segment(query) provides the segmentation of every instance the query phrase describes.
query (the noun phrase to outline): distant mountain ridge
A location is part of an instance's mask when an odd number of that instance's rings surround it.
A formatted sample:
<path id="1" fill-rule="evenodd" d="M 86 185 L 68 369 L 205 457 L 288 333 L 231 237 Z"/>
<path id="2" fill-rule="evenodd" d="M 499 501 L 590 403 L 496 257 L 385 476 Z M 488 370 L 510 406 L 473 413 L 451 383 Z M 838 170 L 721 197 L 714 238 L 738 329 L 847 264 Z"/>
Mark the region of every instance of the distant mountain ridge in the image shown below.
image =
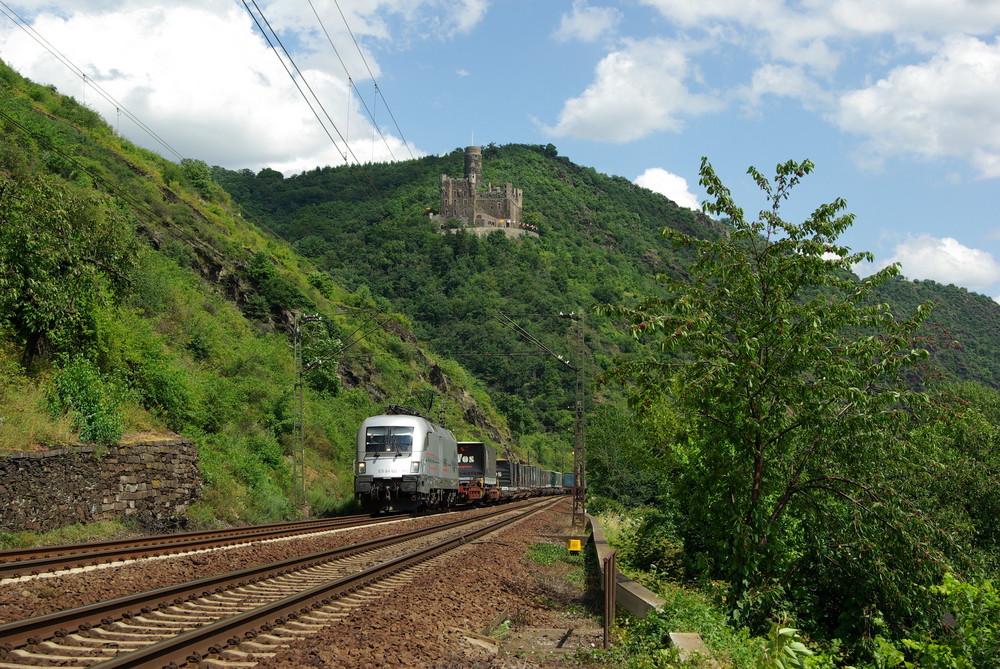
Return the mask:
<path id="1" fill-rule="evenodd" d="M 317 169 L 287 178 L 267 168 L 258 173 L 212 168 L 216 180 L 245 208 L 324 269 L 353 287 L 365 285 L 412 318 L 419 334 L 442 348 L 455 347 L 455 337 L 444 332 L 443 322 L 462 322 L 477 310 L 470 302 L 469 286 L 477 286 L 482 303 L 502 312 L 525 313 L 587 309 L 594 302 L 611 302 L 657 293 L 656 273 L 683 276 L 689 258 L 668 245 L 658 231 L 670 226 L 701 238 L 723 234 L 726 226 L 627 180 L 575 164 L 550 145 L 486 146 L 482 152 L 482 181 L 509 183 L 523 191 L 523 220 L 539 228 L 540 239 L 516 242 L 432 240 L 426 214 L 437 210 L 439 174 L 461 175 L 465 150 L 458 148 L 446 155 L 403 162 Z M 1000 388 L 1000 306 L 988 297 L 933 282 L 897 279 L 883 287 L 881 295 L 899 311 L 908 313 L 925 300 L 937 305 L 925 328 L 935 359 L 950 375 Z M 635 347 L 610 328 L 600 325 L 600 345 L 591 346 L 598 361 L 607 361 L 613 352 Z M 489 373 L 488 365 L 471 363 L 478 373 Z M 500 389 L 514 395 L 516 382 Z"/>

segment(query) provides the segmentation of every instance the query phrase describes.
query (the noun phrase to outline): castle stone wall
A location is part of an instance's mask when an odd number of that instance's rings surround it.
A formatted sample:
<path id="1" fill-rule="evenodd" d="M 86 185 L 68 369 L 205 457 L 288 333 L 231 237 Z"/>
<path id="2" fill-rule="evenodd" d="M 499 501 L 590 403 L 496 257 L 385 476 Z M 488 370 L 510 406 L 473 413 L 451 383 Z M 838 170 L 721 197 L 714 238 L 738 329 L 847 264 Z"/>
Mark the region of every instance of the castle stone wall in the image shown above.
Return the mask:
<path id="1" fill-rule="evenodd" d="M 33 452 L 1 452 L 0 458 L 0 531 L 47 531 L 63 525 L 113 519 L 130 518 L 147 527 L 168 527 L 177 524 L 179 518 L 202 493 L 196 445 L 191 439 L 173 439 L 122 444 L 104 448 L 87 445 Z"/>
<path id="2" fill-rule="evenodd" d="M 482 148 L 473 146 L 466 149 L 465 160 L 465 178 L 456 179 L 444 174 L 440 174 L 440 217 L 444 220 L 454 217 L 462 221 L 462 225 L 471 226 L 484 225 L 488 223 L 496 225 L 498 221 L 520 221 L 523 205 L 523 191 L 507 183 L 502 186 L 494 186 L 490 184 L 482 185 Z"/>

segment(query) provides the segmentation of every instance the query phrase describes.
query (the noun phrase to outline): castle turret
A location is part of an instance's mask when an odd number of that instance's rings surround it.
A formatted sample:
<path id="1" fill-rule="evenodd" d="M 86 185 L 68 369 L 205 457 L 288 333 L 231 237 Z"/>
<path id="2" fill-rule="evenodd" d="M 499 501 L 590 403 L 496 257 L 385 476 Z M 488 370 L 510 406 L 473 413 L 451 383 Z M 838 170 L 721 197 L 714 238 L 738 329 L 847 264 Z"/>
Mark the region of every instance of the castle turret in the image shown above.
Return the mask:
<path id="1" fill-rule="evenodd" d="M 454 179 L 445 174 L 440 174 L 440 211 L 434 218 L 445 222 L 456 218 L 459 226 L 474 230 L 488 231 L 503 228 L 510 234 L 537 234 L 533 227 L 528 229 L 521 221 L 523 201 L 523 191 L 509 183 L 499 186 L 483 183 L 483 162 L 482 147 L 470 146 L 465 149 L 465 177 L 460 179 Z"/>
<path id="2" fill-rule="evenodd" d="M 482 149 L 478 146 L 468 146 L 465 151 L 465 178 L 468 179 L 474 188 L 482 183 Z"/>

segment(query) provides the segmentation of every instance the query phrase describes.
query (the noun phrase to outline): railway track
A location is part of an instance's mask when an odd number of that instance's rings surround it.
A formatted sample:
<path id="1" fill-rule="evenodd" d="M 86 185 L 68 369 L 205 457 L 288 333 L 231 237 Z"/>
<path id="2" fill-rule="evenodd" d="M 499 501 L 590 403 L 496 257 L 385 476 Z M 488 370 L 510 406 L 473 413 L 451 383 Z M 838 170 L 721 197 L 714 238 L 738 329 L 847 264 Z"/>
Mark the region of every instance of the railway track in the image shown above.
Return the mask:
<path id="1" fill-rule="evenodd" d="M 414 577 L 413 569 L 433 558 L 553 504 L 553 500 L 545 500 L 472 518 L 465 518 L 370 541 L 199 580 L 0 626 L 0 669 L 21 669 L 25 667 L 134 667 L 197 666 L 211 656 L 210 666 L 247 666 L 294 638 L 323 626 L 374 595 L 363 588 L 386 589 Z"/>
<path id="2" fill-rule="evenodd" d="M 0 584 L 5 580 L 118 561 L 207 549 L 222 546 L 229 546 L 285 537 L 300 536 L 346 527 L 357 527 L 410 517 L 406 515 L 385 516 L 374 518 L 368 514 L 259 526 L 152 536 L 135 539 L 44 547 L 38 547 L 0 551 Z"/>

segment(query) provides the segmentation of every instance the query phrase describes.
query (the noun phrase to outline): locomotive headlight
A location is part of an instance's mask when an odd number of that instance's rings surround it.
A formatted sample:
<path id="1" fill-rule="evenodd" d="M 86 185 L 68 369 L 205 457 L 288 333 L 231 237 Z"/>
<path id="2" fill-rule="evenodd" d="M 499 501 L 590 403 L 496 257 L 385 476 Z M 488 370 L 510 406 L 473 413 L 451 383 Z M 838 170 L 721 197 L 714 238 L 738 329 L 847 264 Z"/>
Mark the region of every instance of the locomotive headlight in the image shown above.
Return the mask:
<path id="1" fill-rule="evenodd" d="M 357 462 L 357 473 L 360 474 L 364 474 L 366 470 L 366 464 L 364 461 L 361 461 Z"/>
<path id="2" fill-rule="evenodd" d="M 411 474 L 415 474 L 419 473 L 419 469 L 420 465 L 419 461 L 412 461 L 410 464 L 410 472 Z"/>

